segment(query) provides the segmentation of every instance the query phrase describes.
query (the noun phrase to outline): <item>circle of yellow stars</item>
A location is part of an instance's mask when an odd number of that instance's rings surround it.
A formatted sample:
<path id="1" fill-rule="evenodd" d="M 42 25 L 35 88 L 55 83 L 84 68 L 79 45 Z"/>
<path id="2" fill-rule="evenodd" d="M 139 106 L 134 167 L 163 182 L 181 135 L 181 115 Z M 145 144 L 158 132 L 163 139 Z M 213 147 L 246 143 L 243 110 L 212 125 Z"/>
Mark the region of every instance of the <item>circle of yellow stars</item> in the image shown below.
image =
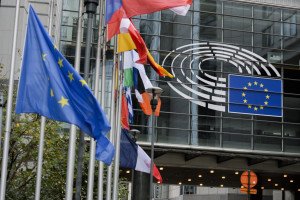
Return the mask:
<path id="1" fill-rule="evenodd" d="M 268 94 L 269 91 L 268 90 L 263 83 L 260 83 L 256 81 L 252 82 L 248 82 L 246 86 L 243 87 L 243 91 L 242 91 L 241 95 L 243 99 L 243 104 L 247 105 L 248 109 L 253 109 L 256 113 L 259 110 L 263 110 L 265 106 L 268 106 L 271 95 Z M 257 87 L 261 88 L 266 94 L 265 95 L 265 100 L 262 105 L 255 105 L 249 104 L 247 97 L 247 90 L 250 89 L 256 89 Z"/>
<path id="2" fill-rule="evenodd" d="M 68 99 L 63 96 L 61 96 L 60 100 L 58 102 L 61 106 L 63 109 L 65 106 L 69 106 L 69 99 Z M 67 76 L 70 82 L 74 81 L 74 73 L 68 71 L 68 75 Z M 58 58 L 57 65 L 58 63 L 59 68 L 63 68 L 64 66 L 63 62 L 65 61 L 61 58 Z M 82 87 L 87 86 L 87 82 L 83 79 L 80 79 L 79 82 L 81 83 Z M 42 53 L 41 57 L 43 61 L 46 61 L 47 57 L 47 55 L 46 53 Z M 55 96 L 55 94 L 52 88 L 50 88 L 50 96 L 53 97 Z M 57 50 L 58 50 L 56 46 L 54 44 L 54 49 Z M 50 80 L 50 78 L 47 79 Z"/>

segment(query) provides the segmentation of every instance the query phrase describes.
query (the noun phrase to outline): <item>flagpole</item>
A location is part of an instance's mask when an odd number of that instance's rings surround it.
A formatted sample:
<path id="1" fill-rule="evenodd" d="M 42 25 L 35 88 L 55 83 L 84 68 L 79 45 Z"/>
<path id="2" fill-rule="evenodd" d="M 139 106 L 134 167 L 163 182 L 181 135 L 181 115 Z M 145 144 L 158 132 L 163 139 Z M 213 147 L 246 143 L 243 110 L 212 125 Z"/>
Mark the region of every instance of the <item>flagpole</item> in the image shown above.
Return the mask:
<path id="1" fill-rule="evenodd" d="M 118 70 L 118 59 L 116 45 L 117 47 L 117 41 L 115 38 L 114 45 L 114 52 L 113 65 L 112 76 L 111 95 L 111 99 L 110 118 L 112 128 L 110 134 L 109 133 L 109 138 L 112 143 L 114 143 L 114 139 L 115 127 L 116 123 L 115 122 L 116 118 L 115 113 L 115 95 L 116 81 L 116 77 Z M 109 167 L 108 165 L 107 175 L 107 179 L 106 196 L 106 200 L 111 200 L 111 192 L 112 174 L 112 165 L 110 165 Z"/>
<path id="2" fill-rule="evenodd" d="M 11 55 L 11 59 L 10 76 L 9 80 L 8 97 L 6 116 L 5 133 L 4 145 L 3 150 L 2 168 L 1 173 L 1 189 L 0 200 L 5 200 L 6 187 L 7 173 L 8 155 L 9 151 L 9 146 L 11 127 L 12 109 L 13 99 L 14 79 L 15 61 L 16 51 L 17 37 L 18 27 L 18 23 L 20 4 L 20 0 L 17 0 L 16 4 L 15 19 L 14 27 L 13 40 L 13 45 Z"/>
<path id="3" fill-rule="evenodd" d="M 102 18 L 103 20 L 102 12 L 103 2 L 104 1 L 100 0 L 99 13 L 99 17 L 98 38 L 97 47 L 96 64 L 95 81 L 94 94 L 97 100 L 99 100 L 100 96 L 99 95 L 99 77 L 100 73 L 101 57 L 101 44 L 103 44 L 102 37 Z M 96 145 L 96 141 L 92 139 L 91 138 L 90 147 L 90 157 L 89 164 L 88 181 L 87 200 L 92 200 L 93 198 L 94 179 L 95 167 L 95 159 Z M 104 109 L 105 107 L 104 103 L 105 89 L 105 62 L 103 58 L 102 68 L 102 72 L 101 97 L 101 104 Z M 99 165 L 103 167 L 103 163 L 99 160 Z M 103 172 L 102 175 L 103 177 Z"/>
<path id="4" fill-rule="evenodd" d="M 92 29 L 93 21 L 96 11 L 98 5 L 98 1 L 92 0 L 84 0 L 84 4 L 86 8 L 86 12 L 88 15 L 87 31 L 86 42 L 85 54 L 84 69 L 84 79 L 88 82 L 89 75 L 90 71 L 90 59 L 91 51 L 92 33 Z M 84 139 L 85 135 L 81 130 L 80 134 L 78 152 L 78 161 L 77 166 L 78 166 L 77 170 L 76 187 L 76 194 L 75 199 L 77 200 L 81 200 L 82 177 L 84 161 L 84 149 L 85 143 Z"/>
<path id="5" fill-rule="evenodd" d="M 105 0 L 99 0 L 100 2 L 100 6 L 99 31 L 99 36 L 98 41 L 99 39 L 102 45 L 102 70 L 101 89 L 101 100 L 100 102 L 104 109 L 105 109 L 105 95 L 106 75 L 106 30 L 104 26 L 105 6 Z M 98 200 L 103 200 L 104 192 L 103 193 L 104 171 L 104 163 L 100 161 L 99 160 L 98 181 L 98 194 L 97 196 Z M 100 65 L 100 44 L 99 46 L 99 67 Z"/>
<path id="6" fill-rule="evenodd" d="M 36 183 L 35 194 L 35 200 L 39 200 L 40 199 L 41 185 L 42 177 L 43 159 L 44 141 L 45 132 L 46 118 L 47 117 L 42 116 L 41 119 L 40 136 L 39 143 L 38 158 Z M 53 0 L 51 0 L 49 3 L 49 15 L 50 15 L 48 27 L 48 32 L 51 37 L 51 31 L 52 25 L 53 19 L 52 21 L 53 11 Z"/>
<path id="7" fill-rule="evenodd" d="M 115 143 L 116 152 L 114 166 L 114 174 L 113 193 L 113 200 L 118 200 L 118 193 L 119 175 L 119 171 L 120 153 L 120 148 L 121 130 L 121 104 L 122 100 L 123 84 L 123 67 L 120 67 L 118 73 L 119 80 L 119 84 L 118 103 L 118 111 L 116 117 L 117 115 L 116 134 L 116 145 Z M 124 60 L 124 56 L 122 53 L 122 64 L 124 63 L 123 58 Z M 119 60 L 118 58 L 118 62 L 120 62 Z"/>
<path id="8" fill-rule="evenodd" d="M 69 140 L 68 159 L 67 169 L 66 190 L 65 199 L 68 200 L 72 200 L 73 198 L 73 191 L 74 173 L 75 157 L 76 151 L 75 153 L 76 147 L 76 127 L 75 125 L 71 125 Z M 83 4 L 83 0 L 79 0 L 79 5 L 78 20 L 76 45 L 75 62 L 75 70 L 79 72 L 80 68 L 81 50 L 82 29 L 82 24 Z"/>

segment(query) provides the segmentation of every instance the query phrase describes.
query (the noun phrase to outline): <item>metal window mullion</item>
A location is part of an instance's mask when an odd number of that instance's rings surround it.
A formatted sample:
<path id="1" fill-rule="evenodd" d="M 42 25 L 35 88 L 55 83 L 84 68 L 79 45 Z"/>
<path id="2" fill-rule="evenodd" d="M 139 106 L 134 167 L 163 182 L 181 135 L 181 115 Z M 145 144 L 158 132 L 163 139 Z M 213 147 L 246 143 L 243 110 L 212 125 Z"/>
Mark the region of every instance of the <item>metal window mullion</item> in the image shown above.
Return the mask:
<path id="1" fill-rule="evenodd" d="M 225 42 L 224 41 L 224 3 L 222 0 L 221 5 L 221 29 L 222 27 L 221 32 L 221 43 Z M 223 147 L 223 112 L 221 112 L 220 115 L 221 116 L 220 119 L 220 136 L 219 141 L 220 139 L 220 144 L 219 144 L 222 149 Z M 223 77 L 223 62 L 221 62 L 221 77 Z M 228 91 L 227 89 L 227 93 L 228 95 Z"/>
<path id="2" fill-rule="evenodd" d="M 254 43 L 254 18 L 253 20 L 254 16 L 254 8 L 255 7 L 251 6 L 251 13 L 252 17 L 251 32 L 252 30 L 251 43 L 252 47 L 251 48 L 252 52 L 254 51 L 254 47 L 253 49 Z M 251 127 L 251 150 L 254 150 L 254 127 L 255 129 L 254 124 L 254 117 L 252 114 L 251 119 L 252 120 Z M 252 65 L 251 69 L 252 71 L 252 76 L 253 74 L 253 67 Z M 253 62 L 252 64 L 253 65 Z"/>

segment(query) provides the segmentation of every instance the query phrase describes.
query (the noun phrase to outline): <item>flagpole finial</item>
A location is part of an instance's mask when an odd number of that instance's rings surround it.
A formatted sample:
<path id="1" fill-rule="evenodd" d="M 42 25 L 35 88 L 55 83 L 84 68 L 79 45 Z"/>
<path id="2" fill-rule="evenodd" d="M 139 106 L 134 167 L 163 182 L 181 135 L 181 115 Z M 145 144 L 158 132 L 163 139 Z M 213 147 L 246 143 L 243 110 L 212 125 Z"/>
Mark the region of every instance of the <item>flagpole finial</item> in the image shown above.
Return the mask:
<path id="1" fill-rule="evenodd" d="M 86 8 L 86 13 L 88 13 L 95 14 L 98 6 L 98 0 L 84 0 L 84 5 Z"/>

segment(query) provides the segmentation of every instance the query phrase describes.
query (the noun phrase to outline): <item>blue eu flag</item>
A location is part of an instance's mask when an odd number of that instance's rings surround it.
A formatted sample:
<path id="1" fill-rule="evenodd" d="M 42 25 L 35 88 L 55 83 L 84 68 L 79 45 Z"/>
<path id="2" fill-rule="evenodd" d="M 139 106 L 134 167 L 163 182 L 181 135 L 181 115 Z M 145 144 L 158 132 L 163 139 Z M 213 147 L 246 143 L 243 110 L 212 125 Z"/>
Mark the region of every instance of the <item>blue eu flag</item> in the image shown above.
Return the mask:
<path id="1" fill-rule="evenodd" d="M 228 108 L 229 112 L 246 114 L 259 115 L 282 117 L 282 81 L 277 79 L 264 78 L 254 77 L 235 75 L 229 75 L 229 93 L 228 97 L 229 101 L 229 106 Z"/>
<path id="2" fill-rule="evenodd" d="M 51 119 L 76 125 L 85 133 L 95 139 L 97 143 L 96 152 L 96 159 L 100 160 L 107 164 L 111 163 L 114 153 L 114 147 L 105 136 L 110 129 L 109 123 L 105 114 L 101 108 L 98 102 L 93 95 L 86 82 L 74 69 L 71 65 L 57 49 L 53 44 L 48 34 L 41 23 L 32 7 L 29 10 L 28 26 L 24 53 L 16 107 L 16 113 L 36 113 Z"/>

